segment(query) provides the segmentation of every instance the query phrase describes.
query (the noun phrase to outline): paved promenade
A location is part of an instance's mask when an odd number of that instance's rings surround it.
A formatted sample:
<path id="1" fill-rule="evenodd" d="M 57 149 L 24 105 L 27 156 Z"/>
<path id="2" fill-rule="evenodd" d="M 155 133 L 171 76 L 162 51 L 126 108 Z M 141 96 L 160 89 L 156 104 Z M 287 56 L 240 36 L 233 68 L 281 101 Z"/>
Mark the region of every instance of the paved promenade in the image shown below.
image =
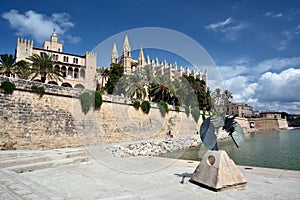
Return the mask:
<path id="1" fill-rule="evenodd" d="M 122 158 L 112 157 L 100 148 L 88 148 L 89 160 L 78 163 L 67 163 L 58 159 L 54 162 L 63 162 L 66 164 L 47 166 L 40 169 L 25 171 L 22 173 L 16 173 L 13 168 L 3 167 L 0 171 L 0 199 L 6 200 L 13 199 L 51 199 L 55 200 L 64 199 L 150 199 L 224 199 L 256 199 L 300 199 L 300 171 L 293 171 L 252 167 L 239 166 L 241 171 L 246 177 L 248 182 L 246 186 L 241 188 L 234 188 L 218 192 L 214 192 L 200 187 L 187 181 L 197 166 L 199 162 L 156 157 L 138 157 Z M 183 175 L 187 177 L 182 185 L 181 183 Z M 3 164 L 6 159 L 0 159 Z M 70 159 L 69 156 L 61 160 Z M 63 154 L 61 151 L 56 154 Z"/>

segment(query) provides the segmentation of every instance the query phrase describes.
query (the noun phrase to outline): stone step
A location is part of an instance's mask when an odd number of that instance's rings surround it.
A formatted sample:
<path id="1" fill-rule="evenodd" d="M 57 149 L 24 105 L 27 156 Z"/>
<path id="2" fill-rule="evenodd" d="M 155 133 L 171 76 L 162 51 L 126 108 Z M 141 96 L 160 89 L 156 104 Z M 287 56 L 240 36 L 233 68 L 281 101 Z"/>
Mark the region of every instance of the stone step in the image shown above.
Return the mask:
<path id="1" fill-rule="evenodd" d="M 59 160 L 67 158 L 79 157 L 86 156 L 86 153 L 83 151 L 71 151 L 69 152 L 48 153 L 44 153 L 44 155 L 40 154 L 42 155 L 37 154 L 33 156 L 32 155 L 27 157 L 26 156 L 22 157 L 15 157 L 11 156 L 10 159 L 1 160 L 0 167 L 1 168 L 13 167 L 14 166 L 29 164 L 44 162 L 54 160 Z"/>
<path id="2" fill-rule="evenodd" d="M 0 193 L 0 199 L 11 200 L 9 199 L 17 200 L 15 199 L 26 200 L 39 200 L 41 199 L 62 200 L 67 198 L 59 194 L 55 194 L 54 192 L 50 191 L 43 186 L 35 182 L 24 177 L 19 176 L 18 174 L 12 171 L 4 169 L 0 169 L 0 190 L 3 190 L 3 193 Z"/>
<path id="3" fill-rule="evenodd" d="M 50 155 L 59 154 L 69 153 L 80 152 L 86 152 L 85 149 L 81 148 L 64 148 L 66 149 L 61 149 L 43 150 L 10 150 L 0 151 L 0 161 L 16 159 L 23 158 L 33 157 L 38 156 L 42 156 L 52 154 Z"/>
<path id="4" fill-rule="evenodd" d="M 78 157 L 59 159 L 61 160 L 53 160 L 41 162 L 27 164 L 12 166 L 13 167 L 8 167 L 5 169 L 11 170 L 17 173 L 29 172 L 32 171 L 50 168 L 53 168 L 66 165 L 84 162 L 86 162 L 88 161 L 88 157 L 84 156 L 76 156 Z"/>

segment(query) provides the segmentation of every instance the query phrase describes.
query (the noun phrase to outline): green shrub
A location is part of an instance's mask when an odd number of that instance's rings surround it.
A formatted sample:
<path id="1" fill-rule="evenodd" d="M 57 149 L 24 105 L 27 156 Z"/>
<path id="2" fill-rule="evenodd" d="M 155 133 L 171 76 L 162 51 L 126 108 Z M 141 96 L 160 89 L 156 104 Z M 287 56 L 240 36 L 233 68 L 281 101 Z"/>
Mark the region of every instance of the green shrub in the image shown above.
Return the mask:
<path id="1" fill-rule="evenodd" d="M 166 113 L 170 112 L 169 111 L 168 104 L 166 102 L 162 101 L 161 101 L 157 103 L 162 116 L 165 117 Z"/>
<path id="2" fill-rule="evenodd" d="M 141 108 L 144 113 L 147 114 L 150 112 L 151 105 L 150 105 L 149 101 L 143 101 L 141 105 Z"/>
<path id="3" fill-rule="evenodd" d="M 103 102 L 102 95 L 99 91 L 95 91 L 97 92 L 85 92 L 80 95 L 79 98 L 81 105 L 82 111 L 85 113 L 83 114 L 87 114 L 91 107 L 94 107 L 95 110 L 100 108 Z"/>
<path id="4" fill-rule="evenodd" d="M 87 114 L 89 110 L 93 103 L 93 97 L 90 92 L 86 92 L 82 93 L 79 97 L 79 98 L 81 105 L 82 110 L 84 114 Z"/>
<path id="5" fill-rule="evenodd" d="M 95 109 L 99 109 L 101 106 L 103 102 L 102 95 L 100 92 L 101 91 L 96 91 L 95 94 Z"/>
<path id="6" fill-rule="evenodd" d="M 135 101 L 134 100 L 133 105 L 136 110 L 138 110 L 140 106 L 140 101 Z"/>
<path id="7" fill-rule="evenodd" d="M 191 114 L 196 123 L 198 123 L 198 121 L 200 117 L 200 111 L 198 107 L 193 107 L 191 110 Z"/>
<path id="8" fill-rule="evenodd" d="M 187 117 L 189 117 L 190 113 L 190 108 L 187 106 L 183 107 L 185 108 L 185 112 Z"/>
<path id="9" fill-rule="evenodd" d="M 12 94 L 16 87 L 15 84 L 9 81 L 5 81 L 1 84 L 0 88 L 4 91 L 5 94 Z"/>
<path id="10" fill-rule="evenodd" d="M 38 87 L 40 86 L 33 85 L 31 88 L 34 93 L 39 94 L 40 99 L 44 94 L 45 92 L 45 90 L 43 86 Z"/>
<path id="11" fill-rule="evenodd" d="M 180 107 L 178 106 L 176 106 L 175 109 L 176 112 L 180 112 Z"/>

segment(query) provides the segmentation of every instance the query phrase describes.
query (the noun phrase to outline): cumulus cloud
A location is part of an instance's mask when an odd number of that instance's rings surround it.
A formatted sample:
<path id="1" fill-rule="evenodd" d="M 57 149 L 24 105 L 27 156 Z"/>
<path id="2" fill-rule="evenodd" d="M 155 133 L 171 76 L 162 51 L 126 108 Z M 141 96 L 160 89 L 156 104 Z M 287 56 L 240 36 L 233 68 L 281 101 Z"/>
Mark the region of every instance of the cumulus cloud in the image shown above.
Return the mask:
<path id="1" fill-rule="evenodd" d="M 222 21 L 210 24 L 204 27 L 208 30 L 211 30 L 216 33 L 221 33 L 224 37 L 221 39 L 227 41 L 232 41 L 236 40 L 239 36 L 240 31 L 246 27 L 246 24 L 244 23 L 235 23 L 233 19 L 233 18 L 230 17 Z"/>
<path id="2" fill-rule="evenodd" d="M 249 99 L 253 99 L 253 97 L 255 93 L 255 91 L 258 86 L 258 84 L 256 83 L 251 83 L 247 76 L 238 76 L 224 81 L 225 88 L 230 91 L 233 95 L 234 101 L 236 102 L 240 102 L 249 103 Z"/>
<path id="3" fill-rule="evenodd" d="M 300 69 L 290 68 L 286 70 L 285 70 L 280 73 L 276 73 L 268 72 L 264 73 L 260 78 L 258 82 L 259 86 L 257 89 L 256 93 L 260 101 L 264 102 L 268 101 L 283 102 L 300 102 L 300 93 L 298 92 L 300 87 Z"/>
<path id="4" fill-rule="evenodd" d="M 292 113 L 300 113 L 300 93 L 298 92 L 300 87 L 300 57 L 295 57 L 291 58 L 277 58 L 266 60 L 256 64 L 244 63 L 241 65 L 238 64 L 230 66 L 218 66 L 224 81 L 225 89 L 229 90 L 233 95 L 232 102 L 238 102 L 247 103 L 256 109 L 263 110 L 269 110 L 286 111 Z"/>
<path id="5" fill-rule="evenodd" d="M 16 30 L 16 35 L 23 37 L 29 36 L 33 38 L 36 42 L 42 43 L 46 38 L 47 40 L 55 27 L 55 29 L 57 34 L 71 42 L 79 42 L 81 41 L 80 37 L 76 36 L 72 36 L 66 32 L 71 28 L 74 27 L 74 23 L 71 20 L 71 16 L 67 13 L 54 13 L 50 16 L 44 15 L 31 10 L 28 11 L 23 14 L 18 12 L 18 11 L 13 9 L 9 11 L 2 13 L 2 17 L 8 21 L 12 29 Z"/>

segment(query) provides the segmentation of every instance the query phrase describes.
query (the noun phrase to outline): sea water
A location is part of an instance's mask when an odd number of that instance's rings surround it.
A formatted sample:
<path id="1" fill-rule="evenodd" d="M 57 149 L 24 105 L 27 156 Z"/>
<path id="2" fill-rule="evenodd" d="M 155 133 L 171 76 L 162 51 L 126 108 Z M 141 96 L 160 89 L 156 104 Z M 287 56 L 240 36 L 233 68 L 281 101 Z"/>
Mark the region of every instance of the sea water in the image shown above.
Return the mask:
<path id="1" fill-rule="evenodd" d="M 236 164 L 241 165 L 254 166 L 272 168 L 276 168 L 294 170 L 300 170 L 300 131 L 299 127 L 294 129 L 281 131 L 262 131 L 251 134 L 247 134 L 245 137 L 245 141 L 244 145 L 239 148 L 236 147 L 231 139 L 229 138 L 225 140 L 219 141 L 219 150 L 225 150 L 229 156 Z M 200 145 L 196 147 L 183 150 L 180 150 L 162 155 L 163 157 L 167 157 L 191 160 L 196 160 L 200 161 L 207 149 L 204 145 Z"/>

